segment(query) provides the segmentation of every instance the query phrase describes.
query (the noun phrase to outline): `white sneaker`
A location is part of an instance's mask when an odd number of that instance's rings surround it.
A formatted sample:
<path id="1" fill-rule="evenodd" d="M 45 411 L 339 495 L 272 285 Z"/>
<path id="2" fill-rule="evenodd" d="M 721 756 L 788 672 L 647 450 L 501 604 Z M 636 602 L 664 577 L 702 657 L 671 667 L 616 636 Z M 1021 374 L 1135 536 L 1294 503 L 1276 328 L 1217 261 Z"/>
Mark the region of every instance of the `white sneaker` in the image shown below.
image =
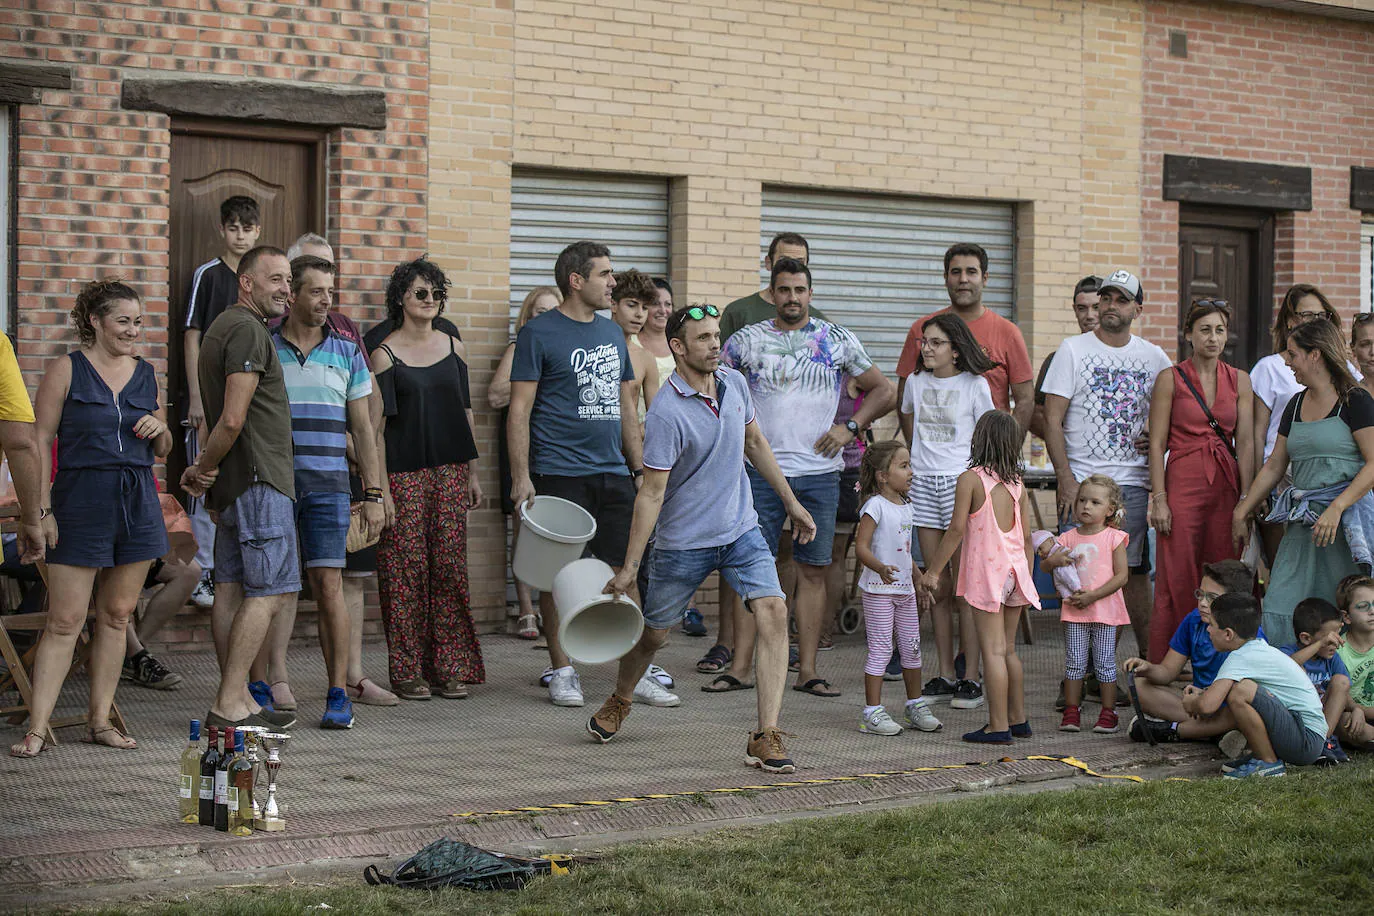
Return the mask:
<path id="1" fill-rule="evenodd" d="M 657 707 L 675 707 L 680 705 L 680 698 L 666 689 L 650 674 L 646 674 L 636 685 L 633 694 L 633 699 L 638 702 Z"/>
<path id="2" fill-rule="evenodd" d="M 656 681 L 663 687 L 670 690 L 675 686 L 675 682 L 672 676 L 661 667 L 655 664 L 651 664 L 647 669 L 646 676 Z"/>
<path id="3" fill-rule="evenodd" d="M 910 726 L 923 732 L 934 732 L 942 729 L 942 723 L 933 714 L 928 703 L 921 698 L 906 704 L 905 709 L 905 718 Z"/>
<path id="4" fill-rule="evenodd" d="M 885 708 L 880 706 L 864 717 L 860 725 L 860 731 L 885 736 L 894 736 L 899 734 L 903 731 L 902 727 L 893 720 Z"/>
<path id="5" fill-rule="evenodd" d="M 209 573 L 203 575 L 190 597 L 191 602 L 200 609 L 208 609 L 213 606 L 214 598 L 214 585 Z"/>
<path id="6" fill-rule="evenodd" d="M 584 705 L 584 698 L 578 675 L 574 669 L 568 668 L 553 673 L 548 684 L 548 689 L 552 703 L 557 706 L 566 707 L 580 707 Z"/>

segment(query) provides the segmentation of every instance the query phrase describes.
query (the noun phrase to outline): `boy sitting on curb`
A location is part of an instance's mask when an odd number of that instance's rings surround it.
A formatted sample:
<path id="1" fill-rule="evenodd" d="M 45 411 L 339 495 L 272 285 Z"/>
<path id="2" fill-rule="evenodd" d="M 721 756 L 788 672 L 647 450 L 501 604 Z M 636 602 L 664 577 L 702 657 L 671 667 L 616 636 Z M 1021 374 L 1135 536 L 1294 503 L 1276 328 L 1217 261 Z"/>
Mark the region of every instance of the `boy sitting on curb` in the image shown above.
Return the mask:
<path id="1" fill-rule="evenodd" d="M 1260 604 L 1250 595 L 1224 594 L 1212 603 L 1208 634 L 1216 650 L 1229 653 L 1214 681 L 1204 692 L 1191 685 L 1184 690 L 1183 705 L 1191 717 L 1213 716 L 1226 704 L 1249 745 L 1250 755 L 1222 765 L 1226 778 L 1285 775 L 1285 764 L 1310 765 L 1320 757 L 1326 740 L 1326 722 L 1318 695 L 1303 669 L 1290 658 L 1257 637 L 1261 618 Z"/>
<path id="2" fill-rule="evenodd" d="M 1366 750 L 1374 750 L 1374 579 L 1361 576 L 1343 580 L 1338 589 L 1338 603 L 1345 613 L 1345 620 L 1348 626 L 1344 642 L 1336 652 L 1348 671 L 1350 683 L 1350 696 L 1347 712 L 1342 715 L 1336 734 L 1346 746 Z"/>
<path id="3" fill-rule="evenodd" d="M 1130 724 L 1129 733 L 1134 741 L 1145 741 L 1149 730 L 1156 742 L 1216 739 L 1237 727 L 1234 718 L 1225 706 L 1210 717 L 1192 718 L 1184 709 L 1181 692 L 1169 685 L 1179 677 L 1185 663 L 1191 662 L 1193 686 L 1201 690 L 1211 686 L 1227 655 L 1215 649 L 1207 634 L 1211 603 L 1225 593 L 1251 594 L 1253 587 L 1253 572 L 1240 561 L 1228 560 L 1203 565 L 1200 586 L 1196 593 L 1198 607 L 1185 616 L 1171 639 L 1165 658 L 1156 665 L 1138 657 L 1126 659 L 1123 669 L 1136 675 L 1135 685 L 1143 715 L 1137 715 Z"/>
<path id="4" fill-rule="evenodd" d="M 1344 641 L 1341 635 L 1343 615 L 1336 606 L 1321 598 L 1307 598 L 1297 604 L 1292 618 L 1297 643 L 1280 647 L 1282 651 L 1302 666 L 1322 700 L 1327 727 L 1327 742 L 1322 754 L 1323 762 L 1343 763 L 1349 761 L 1335 735 L 1339 722 L 1348 709 L 1350 700 L 1350 680 L 1346 666 L 1337 653 Z"/>

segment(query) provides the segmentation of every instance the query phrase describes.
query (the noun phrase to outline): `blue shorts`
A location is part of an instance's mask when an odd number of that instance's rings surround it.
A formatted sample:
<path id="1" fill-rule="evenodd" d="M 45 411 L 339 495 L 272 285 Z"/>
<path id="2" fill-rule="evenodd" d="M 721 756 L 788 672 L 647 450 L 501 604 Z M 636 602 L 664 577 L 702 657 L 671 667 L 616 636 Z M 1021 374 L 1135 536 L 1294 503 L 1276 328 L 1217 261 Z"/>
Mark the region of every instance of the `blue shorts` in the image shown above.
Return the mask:
<path id="1" fill-rule="evenodd" d="M 347 560 L 347 535 L 350 519 L 350 494 L 343 492 L 322 492 L 302 493 L 298 492 L 295 507 L 295 519 L 302 561 L 305 568 L 345 568 Z"/>
<path id="2" fill-rule="evenodd" d="M 125 468 L 60 468 L 51 487 L 52 511 L 58 526 L 58 544 L 46 553 L 47 563 L 101 569 L 158 559 L 169 551 L 169 542 L 151 467 Z"/>
<path id="3" fill-rule="evenodd" d="M 839 501 L 840 471 L 787 478 L 787 482 L 800 503 L 811 514 L 817 529 L 815 538 L 806 545 L 794 543 L 792 555 L 796 562 L 817 567 L 828 567 L 832 560 L 834 530 Z M 778 553 L 778 544 L 786 514 L 782 501 L 763 477 L 751 466 L 746 467 L 752 491 L 754 505 L 765 541 L 774 555 Z"/>
<path id="4" fill-rule="evenodd" d="M 254 483 L 218 516 L 215 544 L 215 579 L 217 583 L 242 583 L 245 597 L 262 597 L 298 592 L 301 584 L 293 500 L 268 484 Z"/>
<path id="5" fill-rule="evenodd" d="M 695 594 L 712 571 L 719 571 L 727 584 L 746 602 L 765 597 L 785 597 L 777 576 L 775 561 L 759 528 L 753 528 L 728 545 L 682 550 L 655 549 L 648 561 L 648 588 L 644 600 L 645 625 L 654 629 L 669 629 L 681 621 Z"/>

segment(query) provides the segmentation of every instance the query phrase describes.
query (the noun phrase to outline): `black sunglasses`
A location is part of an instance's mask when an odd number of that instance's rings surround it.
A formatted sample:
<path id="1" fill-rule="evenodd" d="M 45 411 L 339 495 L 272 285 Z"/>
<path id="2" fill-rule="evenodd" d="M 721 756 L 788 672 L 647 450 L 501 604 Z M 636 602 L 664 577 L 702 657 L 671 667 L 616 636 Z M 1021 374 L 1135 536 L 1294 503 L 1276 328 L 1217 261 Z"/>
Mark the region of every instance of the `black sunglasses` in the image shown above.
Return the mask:
<path id="1" fill-rule="evenodd" d="M 1192 306 L 1196 307 L 1215 308 L 1225 313 L 1229 316 L 1230 312 L 1230 304 L 1227 300 L 1218 298 L 1200 298 L 1193 301 Z"/>
<path id="2" fill-rule="evenodd" d="M 1368 312 L 1361 312 L 1354 315 L 1353 322 L 1356 324 L 1364 324 L 1374 319 L 1374 313 Z"/>
<path id="3" fill-rule="evenodd" d="M 698 321 L 706 317 L 719 317 L 720 311 L 717 307 L 711 304 L 706 304 L 701 306 L 693 306 L 674 313 L 670 318 L 665 327 L 665 336 L 670 338 L 674 336 L 687 319 Z"/>
<path id="4" fill-rule="evenodd" d="M 446 301 L 446 294 L 439 290 L 431 290 L 424 288 L 417 288 L 411 292 L 417 300 L 423 302 L 428 300 L 432 291 L 435 302 L 442 302 Z"/>

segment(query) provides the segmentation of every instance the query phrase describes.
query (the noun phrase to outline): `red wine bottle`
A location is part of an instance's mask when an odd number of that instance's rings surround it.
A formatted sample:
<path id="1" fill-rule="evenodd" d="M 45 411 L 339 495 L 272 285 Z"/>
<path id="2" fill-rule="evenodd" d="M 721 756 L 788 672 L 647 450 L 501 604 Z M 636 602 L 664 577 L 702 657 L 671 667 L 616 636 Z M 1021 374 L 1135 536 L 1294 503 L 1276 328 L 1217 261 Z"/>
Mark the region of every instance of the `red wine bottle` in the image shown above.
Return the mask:
<path id="1" fill-rule="evenodd" d="M 217 831 L 227 832 L 229 825 L 229 806 L 228 795 L 229 773 L 228 767 L 233 755 L 232 751 L 235 732 L 235 728 L 227 727 L 224 733 L 224 748 L 218 759 L 214 773 L 214 826 Z"/>
<path id="2" fill-rule="evenodd" d="M 214 824 L 214 784 L 216 767 L 219 761 L 217 743 L 218 729 L 211 725 L 208 729 L 208 745 L 200 761 L 199 806 L 199 824 L 212 828 Z"/>

